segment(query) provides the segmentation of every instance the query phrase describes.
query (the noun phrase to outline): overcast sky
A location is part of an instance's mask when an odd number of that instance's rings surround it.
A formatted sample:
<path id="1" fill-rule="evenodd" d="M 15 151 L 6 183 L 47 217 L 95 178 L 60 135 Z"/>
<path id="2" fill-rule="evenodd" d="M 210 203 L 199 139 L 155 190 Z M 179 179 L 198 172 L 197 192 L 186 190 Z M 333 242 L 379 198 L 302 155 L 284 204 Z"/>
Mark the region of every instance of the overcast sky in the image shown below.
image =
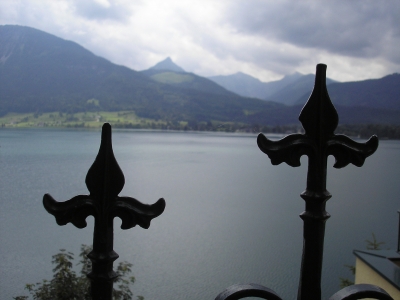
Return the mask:
<path id="1" fill-rule="evenodd" d="M 296 71 L 306 74 L 315 72 L 315 65 L 322 62 L 328 65 L 327 76 L 340 81 L 350 81 L 382 77 L 395 72 L 400 73 L 400 0 L 381 1 L 371 0 L 314 1 L 226 0 L 51 0 L 0 0 L 0 24 L 15 24 L 33 27 L 78 43 L 94 53 L 115 63 L 127 66 L 135 70 L 144 70 L 169 56 L 176 63 L 187 71 L 203 76 L 224 75 L 243 72 L 265 81 L 277 80 Z"/>

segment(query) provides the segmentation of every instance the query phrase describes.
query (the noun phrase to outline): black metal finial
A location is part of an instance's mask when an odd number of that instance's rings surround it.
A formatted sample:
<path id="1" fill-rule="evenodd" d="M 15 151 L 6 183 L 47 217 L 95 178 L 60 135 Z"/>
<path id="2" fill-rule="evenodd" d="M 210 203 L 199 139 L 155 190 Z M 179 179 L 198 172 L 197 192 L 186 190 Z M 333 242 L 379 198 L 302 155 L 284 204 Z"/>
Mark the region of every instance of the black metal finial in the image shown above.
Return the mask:
<path id="1" fill-rule="evenodd" d="M 86 184 L 90 193 L 89 195 L 78 195 L 65 202 L 57 202 L 47 193 L 43 198 L 43 204 L 46 210 L 55 217 L 58 225 L 64 225 L 70 222 L 80 229 L 87 226 L 85 219 L 91 214 L 95 220 L 93 242 L 93 250 L 88 256 L 92 262 L 92 271 L 88 276 L 91 280 L 91 293 L 93 299 L 112 299 L 113 282 L 117 276 L 113 269 L 113 262 L 118 258 L 118 254 L 113 251 L 113 218 L 117 216 L 122 220 L 121 229 L 128 229 L 138 225 L 144 228 L 149 228 L 151 220 L 161 214 L 165 208 L 165 200 L 162 198 L 152 205 L 143 204 L 134 198 L 118 196 L 124 185 L 125 181 L 124 176 L 113 154 L 110 124 L 104 123 L 102 130 L 102 137 L 99 152 L 86 177 Z"/>
<path id="2" fill-rule="evenodd" d="M 338 115 L 329 97 L 326 86 L 326 65 L 319 64 L 316 69 L 315 86 L 309 99 L 300 114 L 299 118 L 306 133 L 289 135 L 278 141 L 271 141 L 260 133 L 257 139 L 257 143 L 261 151 L 268 155 L 273 165 L 277 165 L 284 162 L 293 167 L 300 166 L 300 159 L 302 155 L 307 155 L 309 159 L 306 190 L 300 195 L 306 201 L 306 209 L 300 216 L 304 221 L 303 242 L 303 251 L 301 273 L 297 300 L 321 300 L 321 277 L 325 228 L 325 222 L 331 216 L 325 211 L 326 201 L 332 196 L 326 189 L 327 157 L 332 154 L 336 160 L 334 167 L 341 168 L 351 163 L 357 166 L 362 166 L 366 158 L 375 152 L 378 146 L 378 140 L 376 136 L 372 136 L 366 143 L 358 143 L 343 135 L 335 135 L 334 132 L 338 124 Z M 391 299 L 385 291 L 374 286 L 368 285 L 355 285 L 334 295 L 332 299 L 360 299 L 359 296 L 369 292 L 378 299 Z M 247 285 L 236 285 L 230 288 L 232 295 L 238 296 Z M 262 299 L 281 299 L 272 290 L 264 291 Z M 226 300 L 221 293 L 216 300 Z M 251 285 L 253 287 L 252 292 L 261 288 Z M 238 299 L 245 298 L 240 296 L 232 299 Z M 351 298 L 347 298 L 350 294 Z"/>

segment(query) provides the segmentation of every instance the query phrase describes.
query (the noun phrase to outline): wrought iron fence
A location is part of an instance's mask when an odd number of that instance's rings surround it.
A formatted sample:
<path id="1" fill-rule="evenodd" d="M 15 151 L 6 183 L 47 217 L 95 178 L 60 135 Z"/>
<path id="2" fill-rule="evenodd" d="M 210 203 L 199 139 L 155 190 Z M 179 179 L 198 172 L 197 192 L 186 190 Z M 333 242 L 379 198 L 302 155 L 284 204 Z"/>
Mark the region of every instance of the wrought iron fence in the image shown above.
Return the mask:
<path id="1" fill-rule="evenodd" d="M 321 300 L 321 277 L 325 228 L 325 223 L 330 216 L 325 210 L 326 202 L 332 196 L 326 189 L 327 157 L 332 154 L 336 160 L 334 168 L 342 168 L 351 163 L 361 167 L 367 157 L 374 153 L 378 146 L 378 139 L 374 135 L 365 143 L 359 143 L 343 135 L 336 135 L 334 132 L 338 124 L 338 115 L 329 97 L 326 86 L 326 65 L 320 64 L 316 67 L 315 86 L 309 99 L 300 114 L 299 119 L 305 129 L 305 134 L 291 134 L 278 141 L 271 141 L 261 133 L 257 136 L 257 144 L 261 151 L 268 155 L 273 166 L 284 162 L 293 167 L 299 166 L 301 155 L 308 155 L 308 169 L 306 190 L 300 195 L 305 201 L 305 211 L 299 215 L 304 221 L 303 236 L 303 251 L 297 300 Z M 152 219 L 162 214 L 166 204 L 162 198 L 152 205 L 143 204 L 134 198 L 118 196 L 124 185 L 124 176 L 113 154 L 110 124 L 103 124 L 100 150 L 86 177 L 86 184 L 90 193 L 89 195 L 78 195 L 65 202 L 57 202 L 48 194 L 44 195 L 43 202 L 45 209 L 56 218 L 57 224 L 64 225 L 70 222 L 80 229 L 86 227 L 86 218 L 91 214 L 95 220 L 93 240 L 93 250 L 88 256 L 92 262 L 92 271 L 87 275 L 90 279 L 92 300 L 108 300 L 112 298 L 113 283 L 117 276 L 113 269 L 113 262 L 119 257 L 113 248 L 113 217 L 120 217 L 122 221 L 121 229 L 128 229 L 138 225 L 144 228 L 148 228 Z M 236 284 L 217 295 L 216 300 L 233 300 L 251 297 L 273 300 L 282 300 L 274 291 L 258 284 Z M 367 284 L 358 284 L 343 289 L 332 296 L 329 300 L 345 300 L 371 298 L 382 300 L 393 299 L 382 289 L 376 286 Z"/>

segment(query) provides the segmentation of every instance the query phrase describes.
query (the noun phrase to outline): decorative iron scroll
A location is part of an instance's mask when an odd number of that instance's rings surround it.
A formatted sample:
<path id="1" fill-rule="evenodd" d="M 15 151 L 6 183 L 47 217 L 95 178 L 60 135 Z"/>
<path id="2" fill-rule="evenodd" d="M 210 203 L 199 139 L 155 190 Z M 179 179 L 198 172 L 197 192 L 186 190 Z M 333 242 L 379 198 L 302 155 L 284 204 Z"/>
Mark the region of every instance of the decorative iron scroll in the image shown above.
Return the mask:
<path id="1" fill-rule="evenodd" d="M 92 270 L 88 276 L 91 281 L 91 291 L 92 299 L 97 300 L 101 299 L 112 300 L 113 281 L 119 276 L 113 271 L 113 262 L 118 258 L 118 254 L 113 250 L 113 217 L 120 217 L 122 221 L 121 229 L 129 229 L 137 225 L 145 229 L 149 228 L 152 219 L 162 214 L 165 208 L 165 200 L 162 198 L 152 205 L 143 204 L 134 198 L 118 196 L 125 183 L 124 176 L 113 154 L 110 124 L 105 123 L 102 128 L 102 135 L 100 148 L 97 156 L 86 177 L 86 185 L 90 193 L 89 195 L 78 195 L 65 202 L 58 202 L 46 193 L 43 198 L 43 204 L 46 210 L 55 217 L 58 225 L 65 225 L 70 222 L 78 228 L 87 227 L 86 218 L 91 214 L 95 220 L 93 240 L 93 251 L 87 255 L 92 262 Z"/>
<path id="2" fill-rule="evenodd" d="M 378 146 L 378 138 L 374 135 L 365 143 L 358 143 L 343 135 L 336 135 L 334 132 L 338 124 L 338 115 L 329 97 L 326 86 L 326 65 L 318 64 L 316 68 L 315 85 L 310 97 L 300 113 L 299 119 L 303 126 L 306 134 L 291 134 L 278 141 L 271 141 L 261 133 L 257 136 L 257 143 L 261 151 L 268 155 L 273 165 L 277 165 L 284 162 L 293 167 L 300 166 L 300 158 L 303 154 L 308 156 L 308 168 L 306 190 L 300 195 L 305 201 L 305 211 L 299 215 L 304 221 L 303 242 L 303 250 L 300 281 L 297 300 L 321 300 L 321 278 L 325 229 L 325 222 L 331 216 L 325 211 L 326 201 L 331 198 L 331 194 L 326 190 L 327 157 L 332 154 L 336 159 L 334 168 L 342 168 L 351 163 L 359 167 L 363 165 L 366 158 L 375 152 Z M 332 296 L 331 300 L 340 300 L 361 299 L 367 297 L 383 300 L 393 299 L 384 290 L 372 285 L 353 285 L 342 290 Z M 265 299 L 281 299 L 276 293 L 262 286 L 251 284 L 249 285 L 236 285 L 232 286 L 217 296 L 216 300 L 239 299 L 255 295 L 259 291 L 258 297 Z"/>

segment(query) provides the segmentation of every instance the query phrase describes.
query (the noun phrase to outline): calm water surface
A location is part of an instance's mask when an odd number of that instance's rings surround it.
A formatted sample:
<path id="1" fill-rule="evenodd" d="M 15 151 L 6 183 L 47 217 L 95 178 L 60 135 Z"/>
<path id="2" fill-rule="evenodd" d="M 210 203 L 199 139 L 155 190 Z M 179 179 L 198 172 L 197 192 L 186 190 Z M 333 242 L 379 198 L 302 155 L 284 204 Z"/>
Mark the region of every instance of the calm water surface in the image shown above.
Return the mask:
<path id="1" fill-rule="evenodd" d="M 142 295 L 148 300 L 214 299 L 216 295 L 231 284 L 253 282 L 262 284 L 274 290 L 285 299 L 295 299 L 299 276 L 302 245 L 302 222 L 298 215 L 304 210 L 304 201 L 298 196 L 305 189 L 307 157 L 302 157 L 302 167 L 292 169 L 286 165 L 272 166 L 267 156 L 258 149 L 255 135 L 142 131 L 113 131 L 114 153 L 125 175 L 126 183 L 121 195 L 131 196 L 145 203 L 153 203 L 161 197 L 166 198 L 167 206 L 165 212 L 146 230 L 139 227 L 124 231 L 119 228 L 121 221 L 115 218 L 114 250 L 120 255 L 119 261 L 128 261 L 134 264 L 133 271 L 137 280 L 133 288 L 135 295 Z M 95 159 L 100 143 L 100 131 L 48 130 L 4 130 L 0 131 L 0 300 L 23 294 L 24 284 L 37 282 L 52 276 L 51 256 L 63 247 L 78 254 L 81 244 L 92 244 L 93 219 L 89 216 L 87 228 L 80 230 L 70 224 L 60 227 L 42 206 L 42 195 L 49 193 L 60 202 L 79 194 L 88 194 L 84 182 L 87 171 Z M 396 248 L 400 184 L 400 143 L 396 141 L 383 141 L 374 155 L 368 158 L 363 168 L 351 166 L 338 170 L 332 168 L 333 159 L 329 160 L 327 189 L 334 195 L 327 205 L 327 211 L 333 216 L 327 221 L 323 277 L 323 297 L 327 298 L 339 289 L 339 277 L 350 277 L 343 264 L 354 264 L 353 249 L 363 249 L 372 232 L 390 248 Z"/>

